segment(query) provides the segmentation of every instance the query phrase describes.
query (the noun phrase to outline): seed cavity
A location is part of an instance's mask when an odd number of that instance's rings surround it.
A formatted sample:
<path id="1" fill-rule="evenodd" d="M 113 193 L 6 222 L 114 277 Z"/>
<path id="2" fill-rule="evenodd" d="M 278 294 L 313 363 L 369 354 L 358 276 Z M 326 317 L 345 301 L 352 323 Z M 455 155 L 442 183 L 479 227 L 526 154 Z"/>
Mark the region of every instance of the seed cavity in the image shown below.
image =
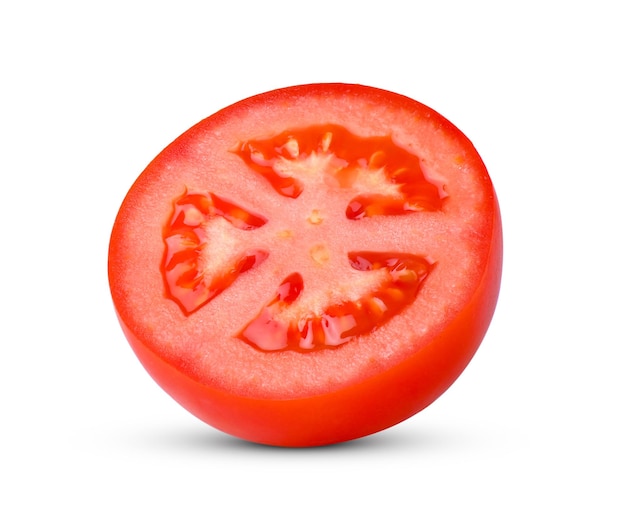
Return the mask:
<path id="1" fill-rule="evenodd" d="M 263 226 L 267 222 L 265 218 L 241 207 L 214 194 L 187 190 L 174 201 L 171 215 L 163 230 L 163 237 L 165 248 L 161 269 L 165 285 L 167 297 L 174 301 L 186 315 L 192 314 L 232 284 L 242 274 L 263 262 L 268 256 L 268 252 L 257 248 L 246 248 L 234 231 L 251 231 Z"/>
<path id="2" fill-rule="evenodd" d="M 251 139 L 241 143 L 234 152 L 254 171 L 263 176 L 280 195 L 296 199 L 307 186 L 325 184 L 330 180 L 343 189 L 353 190 L 353 201 L 360 205 L 357 213 L 346 209 L 348 219 L 357 220 L 378 215 L 396 215 L 422 211 L 439 211 L 447 195 L 443 190 L 443 182 L 430 180 L 423 170 L 419 156 L 396 144 L 391 133 L 385 136 L 363 137 L 354 134 L 339 125 L 323 124 L 285 131 L 271 138 Z M 405 202 L 411 203 L 408 207 L 403 206 Z"/>
<path id="3" fill-rule="evenodd" d="M 417 255 L 395 252 L 377 252 L 359 251 L 348 253 L 349 264 L 354 270 L 363 272 L 382 271 L 380 280 L 375 287 L 366 288 L 363 294 L 347 295 L 324 306 L 316 308 L 310 303 L 314 300 L 306 295 L 304 280 L 298 272 L 292 273 L 281 283 L 275 295 L 241 331 L 238 337 L 259 350 L 268 352 L 286 350 L 305 352 L 338 347 L 354 339 L 373 332 L 399 313 L 414 301 L 422 284 L 434 266 L 425 258 Z M 399 280 L 397 275 L 407 271 L 417 274 L 417 279 L 407 282 Z M 322 243 L 311 249 L 311 254 L 323 255 L 327 248 Z"/>

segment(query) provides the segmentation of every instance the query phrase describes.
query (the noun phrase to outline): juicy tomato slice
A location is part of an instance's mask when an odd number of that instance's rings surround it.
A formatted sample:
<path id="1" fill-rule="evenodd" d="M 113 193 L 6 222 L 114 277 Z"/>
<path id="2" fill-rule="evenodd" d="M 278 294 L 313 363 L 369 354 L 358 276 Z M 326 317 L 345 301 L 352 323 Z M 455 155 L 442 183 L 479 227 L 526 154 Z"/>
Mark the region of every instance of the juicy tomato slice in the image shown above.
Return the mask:
<path id="1" fill-rule="evenodd" d="M 115 308 L 127 339 L 152 377 L 185 408 L 211 425 L 240 438 L 281 447 L 323 445 L 362 437 L 398 423 L 428 406 L 456 380 L 478 348 L 494 312 L 500 281 L 502 257 L 501 223 L 496 196 L 484 164 L 468 139 L 453 125 L 431 109 L 402 95 L 361 85 L 315 84 L 276 90 L 235 103 L 194 126 L 163 151 L 138 178 L 122 204 L 112 232 L 109 254 L 109 277 Z"/>

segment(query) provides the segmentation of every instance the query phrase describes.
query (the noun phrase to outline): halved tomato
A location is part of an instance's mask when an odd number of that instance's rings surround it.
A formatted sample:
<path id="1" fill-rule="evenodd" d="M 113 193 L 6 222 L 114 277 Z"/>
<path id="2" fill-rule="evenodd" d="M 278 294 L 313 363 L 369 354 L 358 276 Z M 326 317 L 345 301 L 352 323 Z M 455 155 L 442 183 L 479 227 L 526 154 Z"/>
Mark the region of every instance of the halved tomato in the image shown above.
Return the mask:
<path id="1" fill-rule="evenodd" d="M 502 231 L 497 199 L 484 164 L 469 140 L 452 124 L 430 108 L 399 94 L 360 85 L 314 84 L 280 89 L 249 98 L 217 112 L 184 133 L 151 162 L 127 194 L 113 227 L 109 255 L 109 278 L 114 305 L 126 338 L 149 373 L 181 405 L 212 426 L 243 439 L 278 446 L 315 446 L 355 439 L 397 424 L 429 405 L 453 383 L 476 352 L 493 316 L 500 284 L 502 257 Z"/>

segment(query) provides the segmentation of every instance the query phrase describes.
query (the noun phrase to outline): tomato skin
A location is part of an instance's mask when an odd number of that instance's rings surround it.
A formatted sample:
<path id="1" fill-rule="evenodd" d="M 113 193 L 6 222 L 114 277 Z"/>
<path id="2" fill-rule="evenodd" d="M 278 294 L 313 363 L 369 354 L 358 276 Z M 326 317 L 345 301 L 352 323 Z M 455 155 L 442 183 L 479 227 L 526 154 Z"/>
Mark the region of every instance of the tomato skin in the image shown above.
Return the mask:
<path id="1" fill-rule="evenodd" d="M 355 383 L 317 394 L 286 398 L 256 397 L 227 391 L 199 380 L 175 363 L 160 356 L 149 344 L 146 339 L 135 332 L 126 307 L 133 302 L 124 301 L 115 288 L 119 283 L 117 265 L 124 257 L 120 226 L 114 227 L 109 252 L 109 273 L 115 306 L 123 331 L 136 355 L 154 380 L 184 408 L 213 427 L 240 438 L 267 445 L 293 447 L 329 445 L 369 435 L 394 425 L 412 416 L 432 403 L 458 378 L 476 352 L 487 330 L 496 306 L 501 277 L 503 250 L 501 217 L 496 196 L 480 157 L 476 154 L 470 164 L 485 171 L 485 187 L 490 194 L 481 212 L 492 223 L 481 275 L 472 295 L 463 308 L 434 338 L 393 366 Z M 446 120 L 431 112 L 439 123 L 441 129 L 471 148 L 469 140 Z M 353 86 L 345 85 L 348 94 Z M 308 85 L 323 88 L 330 85 Z"/>

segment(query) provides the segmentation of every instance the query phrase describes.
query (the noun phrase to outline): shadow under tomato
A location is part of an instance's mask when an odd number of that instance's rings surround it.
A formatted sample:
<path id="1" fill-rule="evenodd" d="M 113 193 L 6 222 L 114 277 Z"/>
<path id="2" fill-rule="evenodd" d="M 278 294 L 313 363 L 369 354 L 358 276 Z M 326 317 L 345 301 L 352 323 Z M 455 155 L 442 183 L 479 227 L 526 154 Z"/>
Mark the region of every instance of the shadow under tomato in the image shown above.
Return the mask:
<path id="1" fill-rule="evenodd" d="M 269 446 L 239 439 L 208 427 L 188 428 L 178 431 L 153 432 L 149 434 L 143 434 L 141 440 L 152 448 L 161 448 L 172 450 L 200 452 L 221 451 L 248 453 L 293 454 L 339 454 L 368 453 L 372 451 L 400 453 L 429 452 L 439 449 L 465 447 L 479 444 L 482 435 L 475 435 L 460 428 L 422 427 L 407 424 L 398 426 L 363 438 L 331 445 L 315 447 L 297 447 L 293 448 Z M 140 443 L 134 439 L 135 444 Z"/>

